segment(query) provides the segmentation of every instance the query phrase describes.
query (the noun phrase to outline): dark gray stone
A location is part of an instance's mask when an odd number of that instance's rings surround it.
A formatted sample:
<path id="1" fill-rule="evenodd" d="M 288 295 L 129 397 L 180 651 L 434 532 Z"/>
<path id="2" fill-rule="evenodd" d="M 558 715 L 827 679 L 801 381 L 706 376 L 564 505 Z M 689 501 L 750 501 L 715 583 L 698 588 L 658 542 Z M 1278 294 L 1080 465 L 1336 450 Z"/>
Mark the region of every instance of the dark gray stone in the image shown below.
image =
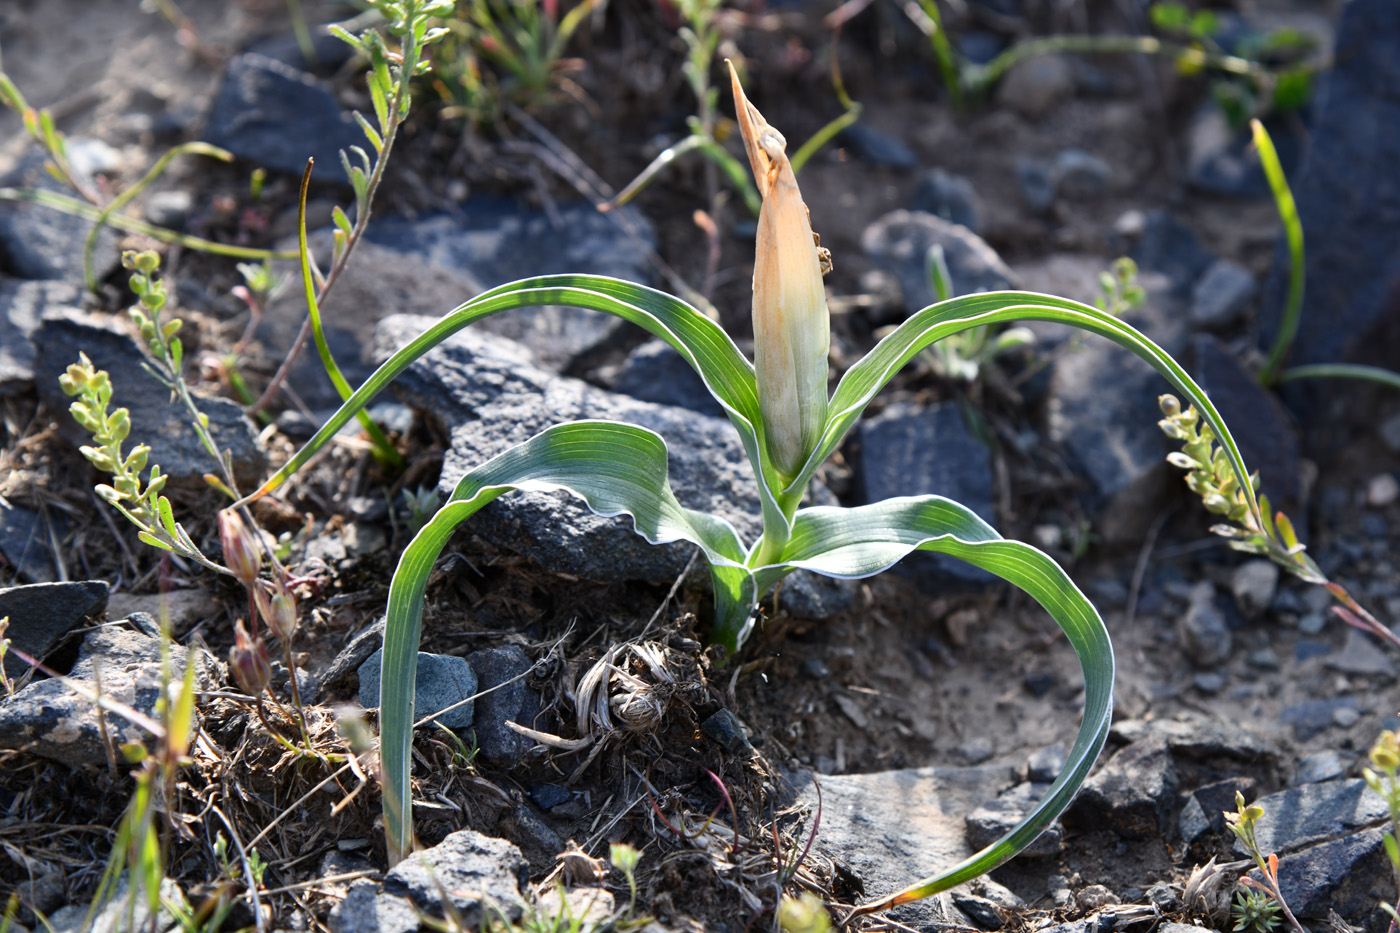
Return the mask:
<path id="1" fill-rule="evenodd" d="M 275 60 L 297 70 L 330 77 L 356 54 L 349 44 L 329 33 L 317 29 L 312 31 L 310 39 L 314 59 L 309 62 L 296 35 L 287 34 L 275 36 L 260 40 L 246 50 Z"/>
<path id="2" fill-rule="evenodd" d="M 19 573 L 11 582 L 52 583 L 58 580 L 55 558 L 50 542 L 50 534 L 62 541 L 67 532 L 68 522 L 54 510 L 42 514 L 16 506 L 0 496 L 0 565 L 6 566 L 7 577 L 11 571 Z"/>
<path id="3" fill-rule="evenodd" d="M 1108 542 L 1121 543 L 1140 539 L 1178 480 L 1164 460 L 1171 447 L 1156 423 L 1159 416 L 1156 399 L 1171 387 L 1152 367 L 1129 351 L 1100 338 L 1087 337 L 1083 346 L 1056 359 L 1051 376 L 1047 404 L 1050 440 L 1062 446 L 1088 483 L 1087 505 L 1096 516 L 1096 529 Z M 1184 347 L 1186 330 L 1181 302 L 1170 294 L 1154 295 L 1147 305 L 1123 314 L 1123 318 L 1176 357 Z"/>
<path id="4" fill-rule="evenodd" d="M 328 924 L 333 933 L 411 933 L 418 930 L 420 914 L 442 920 L 451 913 L 464 929 L 479 929 L 499 914 L 513 923 L 522 917 L 526 902 L 521 890 L 528 884 L 529 867 L 518 848 L 507 840 L 488 837 L 469 829 L 451 833 L 438 845 L 413 853 L 388 872 L 382 884 L 360 880 L 352 886 L 346 898 L 332 910 Z"/>
<path id="5" fill-rule="evenodd" d="M 1329 749 L 1305 756 L 1299 761 L 1295 780 L 1298 785 L 1319 783 L 1342 777 L 1346 767 L 1339 754 L 1334 750 Z"/>
<path id="6" fill-rule="evenodd" d="M 1087 828 L 1108 828 L 1128 839 L 1148 839 L 1164 836 L 1175 801 L 1178 779 L 1168 742 L 1159 737 L 1153 737 L 1130 745 L 1116 753 L 1105 766 L 1086 781 L 1080 794 L 1066 813 L 1066 820 Z"/>
<path id="7" fill-rule="evenodd" d="M 1282 753 L 1278 747 L 1243 728 L 1239 724 L 1192 714 L 1173 719 L 1125 720 L 1113 723 L 1110 735 L 1116 741 L 1137 743 L 1156 737 L 1165 741 L 1174 755 L 1199 769 L 1228 768 L 1232 779 L 1244 771 L 1266 783 L 1277 783 L 1282 765 Z"/>
<path id="8" fill-rule="evenodd" d="M 866 900 L 888 895 L 919 879 L 950 867 L 973 855 L 965 827 L 966 814 L 997 797 L 1012 784 L 1004 768 L 992 766 L 958 768 L 925 768 L 852 775 L 797 775 L 789 777 L 809 813 L 817 813 L 817 796 L 812 782 L 819 782 L 822 796 L 820 832 L 816 846 L 839 859 L 862 881 Z M 918 929 L 927 924 L 956 924 L 966 926 L 971 923 L 945 894 L 891 911 L 889 917 Z M 975 888 L 975 893 L 990 897 L 986 889 Z"/>
<path id="9" fill-rule="evenodd" d="M 1332 840 L 1376 824 L 1389 817 L 1387 803 L 1359 778 L 1301 785 L 1253 801 L 1264 809 L 1264 815 L 1256 822 L 1256 839 L 1262 852 L 1278 854 L 1283 862 L 1292 853 L 1319 842 Z M 1236 841 L 1235 850 L 1243 855 L 1244 848 Z"/>
<path id="10" fill-rule="evenodd" d="M 1235 776 L 1205 785 L 1188 794 L 1179 821 L 1182 838 L 1189 845 L 1206 832 L 1218 834 L 1226 830 L 1225 812 L 1236 812 L 1236 793 L 1243 794 L 1247 800 L 1254 796 L 1255 779 L 1244 776 Z"/>
<path id="11" fill-rule="evenodd" d="M 1252 135 L 1247 127 L 1233 128 L 1219 106 L 1209 101 L 1194 116 L 1187 131 L 1186 174 L 1188 184 L 1198 191 L 1235 198 L 1267 198 L 1270 194 L 1268 182 L 1254 148 Z M 1294 130 L 1295 121 L 1269 121 L 1267 127 L 1287 176 L 1293 177 L 1302 153 L 1302 136 Z"/>
<path id="12" fill-rule="evenodd" d="M 999 102 L 1030 119 L 1039 119 L 1060 103 L 1073 95 L 1075 90 L 1074 73 L 1067 57 L 1062 55 L 1044 55 L 1021 61 L 1010 69 L 1000 82 L 997 92 Z"/>
<path id="13" fill-rule="evenodd" d="M 1012 288 L 1017 283 L 1014 274 L 988 244 L 969 230 L 927 213 L 900 210 L 884 215 L 863 232 L 861 242 L 863 249 L 876 265 L 894 275 L 900 283 L 907 316 L 936 301 L 927 272 L 927 259 L 930 247 L 936 244 L 943 247 L 954 294 L 961 295 Z"/>
<path id="14" fill-rule="evenodd" d="M 327 919 L 327 924 L 332 933 L 420 933 L 420 913 L 408 898 L 385 893 L 379 883 L 368 879 L 354 881 L 345 897 L 331 911 Z"/>
<path id="15" fill-rule="evenodd" d="M 468 330 L 454 336 L 408 369 L 395 384 L 404 400 L 422 409 L 451 432 L 452 446 L 445 456 L 440 490 L 445 496 L 463 473 L 558 422 L 590 417 L 636 423 L 661 433 L 670 449 L 670 481 L 682 505 L 728 517 L 749 541 L 760 532 L 758 494 L 742 446 L 728 421 L 703 417 L 689 411 L 637 401 L 535 368 L 527 351 L 509 340 Z M 600 581 L 647 580 L 668 583 L 685 570 L 693 547 L 683 543 L 654 547 L 634 533 L 630 517 L 603 518 L 593 515 L 581 502 L 563 493 L 518 492 L 509 494 L 473 516 L 467 528 L 494 544 L 529 556 L 550 568 Z M 430 321 L 394 315 L 381 324 L 381 342 L 398 347 L 419 334 Z"/>
<path id="16" fill-rule="evenodd" d="M 0 618 L 10 618 L 6 634 L 12 647 L 42 661 L 61 643 L 72 630 L 99 613 L 106 607 L 109 591 L 108 584 L 99 580 L 76 583 L 44 583 L 0 589 Z M 15 679 L 29 670 L 29 665 L 12 653 L 7 653 L 3 660 L 5 676 Z"/>
<path id="17" fill-rule="evenodd" d="M 460 215 L 437 215 L 408 219 L 388 217 L 374 222 L 367 234 L 367 240 L 439 267 L 464 273 L 488 288 L 529 277 L 559 273 L 592 273 L 650 285 L 654 270 L 647 257 L 656 249 L 656 234 L 647 219 L 630 207 L 602 215 L 590 204 L 561 204 L 553 214 L 523 208 L 511 200 L 476 197 L 466 203 Z M 498 313 L 475 324 L 472 329 L 511 338 L 527 345 L 541 366 L 561 372 L 570 370 L 601 350 L 619 344 L 630 325 L 613 315 L 570 307 L 548 306 Z"/>
<path id="18" fill-rule="evenodd" d="M 1273 604 L 1280 575 L 1279 565 L 1263 558 L 1246 561 L 1231 573 L 1231 590 L 1236 606 L 1246 619 L 1255 619 Z"/>
<path id="19" fill-rule="evenodd" d="M 1038 750 L 1029 757 L 1027 764 L 1027 776 L 1030 782 L 1048 784 L 1055 780 L 1067 762 L 1067 753 L 1063 744 L 1054 744 Z"/>
<path id="20" fill-rule="evenodd" d="M 1371 637 L 1352 627 L 1347 627 L 1346 639 L 1342 649 L 1329 655 L 1325 662 L 1327 668 L 1347 674 L 1362 676 L 1376 676 L 1394 678 L 1396 667 L 1392 654 Z"/>
<path id="21" fill-rule="evenodd" d="M 147 219 L 156 225 L 173 230 L 183 230 L 188 220 L 193 204 L 193 196 L 189 191 L 176 189 L 158 192 L 149 196 L 146 200 L 143 211 Z"/>
<path id="22" fill-rule="evenodd" d="M 214 101 L 203 136 L 206 141 L 265 168 L 298 176 L 303 173 L 308 158 L 315 158 L 313 174 L 317 181 L 348 185 L 338 152 L 351 146 L 369 147 L 368 141 L 348 113 L 344 112 L 328 89 L 311 76 L 274 59 L 257 53 L 246 53 L 229 60 L 222 85 Z"/>
<path id="23" fill-rule="evenodd" d="M 75 767 L 107 764 L 108 754 L 94 702 L 55 679 L 33 682 L 0 707 L 0 748 L 28 748 L 31 753 Z M 95 670 L 100 666 L 101 693 L 152 717 L 161 691 L 162 664 L 159 638 L 111 625 L 92 630 L 85 636 L 75 665 L 67 677 L 94 693 L 97 687 Z M 106 732 L 114 749 L 126 742 L 147 742 L 150 737 L 144 730 L 111 712 L 105 714 Z M 197 687 L 202 690 L 214 689 L 218 678 L 217 663 L 198 653 Z M 177 645 L 171 645 L 171 669 L 176 679 L 183 676 L 187 650 Z"/>
<path id="24" fill-rule="evenodd" d="M 1057 195 L 1052 166 L 1042 160 L 1026 158 L 1022 158 L 1017 161 L 1016 172 L 1019 189 L 1022 200 L 1029 209 L 1038 214 L 1046 213 L 1053 207 Z"/>
<path id="25" fill-rule="evenodd" d="M 464 658 L 418 652 L 413 719 L 416 723 L 431 714 L 454 706 L 450 711 L 425 724 L 429 729 L 439 724 L 453 730 L 469 729 L 473 723 L 473 702 L 469 700 L 477 693 L 477 676 Z M 381 666 L 383 654 L 382 648 L 369 656 L 358 669 L 360 705 L 367 709 L 375 709 L 379 707 Z M 456 707 L 462 700 L 469 701 Z"/>
<path id="26" fill-rule="evenodd" d="M 1356 709 L 1355 697 L 1343 696 L 1330 699 L 1306 701 L 1283 709 L 1279 717 L 1284 724 L 1292 726 L 1295 738 L 1300 742 L 1304 742 L 1333 726 L 1335 712 L 1340 709 Z"/>
<path id="27" fill-rule="evenodd" d="M 63 308 L 76 310 L 81 301 L 81 291 L 76 285 L 55 281 L 26 281 L 0 276 L 0 398 L 26 390 L 35 379 L 34 363 L 35 353 L 31 339 L 46 312 Z"/>
<path id="28" fill-rule="evenodd" d="M 1300 442 L 1291 417 L 1274 396 L 1260 386 L 1217 338 L 1199 334 L 1192 342 L 1193 364 L 1192 374 L 1219 410 L 1239 446 L 1246 465 L 1260 472 L 1262 492 L 1268 496 L 1274 508 L 1288 514 L 1306 541 L 1306 515 L 1303 508 L 1302 470 Z"/>
<path id="29" fill-rule="evenodd" d="M 149 464 L 159 465 L 172 484 L 193 483 L 204 489 L 203 475 L 216 467 L 191 427 L 187 410 L 172 398 L 170 391 L 140 367 L 147 358 L 143 348 L 124 330 L 97 317 L 65 314 L 46 317 L 35 334 L 36 372 L 54 374 L 37 382 L 38 395 L 56 412 L 66 412 L 72 400 L 60 390 L 57 377 L 84 351 L 97 369 L 110 372 L 114 390 L 109 410 L 128 407 L 132 428 L 127 450 L 139 442 L 150 445 Z M 227 399 L 196 395 L 197 403 L 209 419 L 209 431 L 221 451 L 230 451 L 235 474 L 241 483 L 252 485 L 263 480 L 268 462 L 252 424 L 244 417 L 241 407 Z M 74 445 L 90 444 L 91 436 L 68 417 L 59 418 L 60 433 Z"/>
<path id="30" fill-rule="evenodd" d="M 863 122 L 857 122 L 842 130 L 838 135 L 838 141 L 852 152 L 858 160 L 871 165 L 907 170 L 917 168 L 919 163 L 918 157 L 906 143 Z"/>
<path id="31" fill-rule="evenodd" d="M 1077 148 L 1068 148 L 1056 154 L 1051 167 L 1052 178 L 1056 195 L 1074 200 L 1083 200 L 1101 195 L 1107 187 L 1112 171 L 1107 162 L 1097 156 Z"/>
<path id="32" fill-rule="evenodd" d="M 910 209 L 935 215 L 951 223 L 963 226 L 974 233 L 980 233 L 981 208 L 977 194 L 972 184 L 967 178 L 935 167 L 923 174 L 912 200 Z"/>
<path id="33" fill-rule="evenodd" d="M 1203 581 L 1192 590 L 1189 606 L 1178 620 L 1177 631 L 1183 650 L 1196 665 L 1208 668 L 1222 663 L 1230 657 L 1232 649 L 1232 639 L 1223 613 L 1216 607 L 1214 586 L 1208 581 Z"/>
<path id="34" fill-rule="evenodd" d="M 1373 829 L 1297 852 L 1279 861 L 1279 886 L 1285 900 L 1299 919 L 1326 920 L 1334 912 L 1345 920 L 1360 924 L 1376 920 L 1378 903 L 1395 897 L 1395 885 L 1391 867 L 1385 854 L 1382 829 Z M 1252 875 L 1258 880 L 1257 869 Z"/>
<path id="35" fill-rule="evenodd" d="M 726 418 L 723 408 L 706 387 L 700 376 L 675 349 L 663 340 L 653 339 L 634 349 L 619 368 L 609 387 L 614 391 L 645 401 L 688 409 L 711 417 Z"/>
<path id="36" fill-rule="evenodd" d="M 1254 276 L 1243 266 L 1221 258 L 1212 263 L 1199 278 L 1193 287 L 1190 314 L 1193 326 L 1210 330 L 1224 330 L 1236 324 L 1254 297 L 1257 287 Z"/>
<path id="37" fill-rule="evenodd" d="M 753 748 L 749 740 L 746 728 L 734 713 L 726 709 L 720 709 L 701 723 L 701 731 L 732 755 L 748 756 L 753 753 Z"/>
<path id="38" fill-rule="evenodd" d="M 0 210 L 0 272 L 23 279 L 40 280 L 62 280 L 75 284 L 83 284 L 83 245 L 92 227 L 91 221 L 35 203 L 14 201 L 4 203 Z M 0 179 L 0 186 L 37 189 L 72 196 L 72 190 L 49 175 L 45 168 L 46 156 L 36 145 L 12 172 Z M 109 170 L 113 157 L 109 148 L 97 141 L 71 138 L 67 141 L 73 170 L 85 184 L 92 185 L 96 172 Z M 98 237 L 93 253 L 94 273 L 99 280 L 106 278 L 118 265 L 117 238 L 111 228 L 106 228 Z M 81 154 L 85 150 L 94 154 L 92 159 Z"/>
<path id="39" fill-rule="evenodd" d="M 1050 785 L 1023 781 L 994 800 L 979 807 L 966 817 L 968 839 L 973 848 L 979 850 L 992 844 L 1016 826 L 1040 801 Z M 1056 855 L 1062 848 L 1062 833 L 1058 821 L 1046 828 L 1021 854 L 1032 857 Z"/>
<path id="40" fill-rule="evenodd" d="M 1131 254 L 1141 270 L 1159 271 L 1171 280 L 1174 292 L 1183 296 L 1189 295 L 1197 280 L 1214 261 L 1215 257 L 1203 247 L 1193 231 L 1165 210 L 1156 210 L 1148 213 L 1144 230 Z"/>
<path id="41" fill-rule="evenodd" d="M 467 659 L 476 675 L 478 690 L 483 694 L 476 700 L 475 731 L 478 748 L 483 755 L 499 767 L 508 769 L 518 764 L 528 752 L 536 746 L 536 742 L 509 728 L 507 720 L 534 729 L 542 707 L 539 693 L 529 686 L 526 677 L 533 664 L 522 649 L 512 645 L 474 651 Z"/>
<path id="42" fill-rule="evenodd" d="M 1293 364 L 1348 361 L 1394 366 L 1400 344 L 1400 251 L 1394 233 L 1400 210 L 1400 178 L 1393 169 L 1400 161 L 1400 6 L 1388 0 L 1355 0 L 1344 7 L 1336 35 L 1333 67 L 1320 76 L 1314 100 L 1314 122 L 1301 169 L 1292 185 L 1307 245 L 1306 258 L 1307 296 L 1290 359 Z M 1261 304 L 1261 347 L 1271 345 L 1281 320 L 1290 272 L 1282 233 L 1275 263 L 1266 283 Z"/>
<path id="43" fill-rule="evenodd" d="M 931 494 L 945 496 L 966 506 L 990 524 L 995 521 L 992 497 L 990 455 L 985 445 L 970 433 L 957 406 L 949 403 L 922 410 L 911 405 L 895 403 L 876 416 L 864 419 L 857 428 L 860 441 L 860 488 L 863 502 L 872 503 L 895 497 Z M 945 555 L 914 553 L 900 562 L 902 572 L 981 585 L 994 579 L 993 575 L 970 564 Z"/>

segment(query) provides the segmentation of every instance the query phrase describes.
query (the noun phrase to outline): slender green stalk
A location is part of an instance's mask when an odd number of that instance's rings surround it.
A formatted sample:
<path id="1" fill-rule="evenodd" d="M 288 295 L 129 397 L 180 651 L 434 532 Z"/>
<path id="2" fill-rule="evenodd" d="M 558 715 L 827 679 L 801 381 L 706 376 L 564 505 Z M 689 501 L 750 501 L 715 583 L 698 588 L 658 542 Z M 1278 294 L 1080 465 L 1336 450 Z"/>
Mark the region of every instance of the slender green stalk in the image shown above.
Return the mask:
<path id="1" fill-rule="evenodd" d="M 1295 366 L 1282 370 L 1275 381 L 1281 383 L 1304 379 L 1320 379 L 1337 378 L 1370 381 L 1400 390 L 1400 373 L 1381 367 L 1359 364 L 1326 363 Z"/>
<path id="2" fill-rule="evenodd" d="M 1061 53 L 1148 54 L 1167 57 L 1194 68 L 1216 70 L 1262 80 L 1269 78 L 1269 71 L 1258 63 L 1239 57 L 1164 41 L 1150 36 L 1093 35 L 1052 35 L 1017 43 L 984 65 L 969 64 L 963 70 L 963 82 L 970 96 L 980 95 L 997 82 L 1010 68 L 1023 61 L 1042 56 Z"/>
<path id="3" fill-rule="evenodd" d="M 962 110 L 964 102 L 963 76 L 964 70 L 960 65 L 959 57 L 949 41 L 936 0 L 919 0 L 919 5 L 928 18 L 927 31 L 941 73 L 955 110 Z"/>
<path id="4" fill-rule="evenodd" d="M 1306 268 L 1303 231 L 1296 204 L 1270 136 L 1257 118 L 1251 121 L 1255 145 L 1284 227 L 1290 258 L 1290 277 L 1285 307 L 1278 331 L 1257 380 L 1266 387 L 1279 380 L 1279 372 L 1286 361 L 1298 331 L 1305 288 L 1305 274 Z"/>
<path id="5" fill-rule="evenodd" d="M 230 163 L 234 157 L 227 151 L 203 142 L 194 141 L 177 145 L 166 152 L 137 183 L 118 195 L 104 208 L 86 237 L 83 252 L 83 265 L 85 281 L 89 290 L 96 291 L 98 287 L 93 265 L 93 255 L 99 233 L 110 221 L 113 214 L 120 210 L 141 193 L 161 175 L 176 156 L 187 154 L 203 155 Z"/>
<path id="6" fill-rule="evenodd" d="M 308 317 L 322 365 L 343 400 L 349 398 L 353 391 L 336 362 L 325 338 L 311 265 L 306 226 L 306 206 L 313 164 L 309 159 L 303 175 L 298 202 L 298 230 L 301 267 Z M 382 466 L 398 471 L 404 469 L 404 461 L 382 430 L 363 409 L 356 413 L 357 419 L 370 438 L 374 455 Z M 329 288 L 321 290 L 323 295 Z"/>
<path id="7" fill-rule="evenodd" d="M 280 251 L 225 244 L 173 231 L 127 215 L 112 214 L 104 220 L 109 226 L 126 232 L 148 237 L 166 243 L 177 244 L 187 248 L 233 258 L 258 260 L 277 259 L 294 259 L 298 254 L 294 251 Z M 72 215 L 95 221 L 103 220 L 104 209 L 69 195 L 48 190 L 0 187 L 0 201 L 36 203 Z"/>
<path id="8" fill-rule="evenodd" d="M 810 158 L 842 131 L 857 121 L 863 109 L 860 104 L 852 104 L 850 108 L 823 126 L 802 145 L 790 159 L 794 174 L 798 173 Z"/>

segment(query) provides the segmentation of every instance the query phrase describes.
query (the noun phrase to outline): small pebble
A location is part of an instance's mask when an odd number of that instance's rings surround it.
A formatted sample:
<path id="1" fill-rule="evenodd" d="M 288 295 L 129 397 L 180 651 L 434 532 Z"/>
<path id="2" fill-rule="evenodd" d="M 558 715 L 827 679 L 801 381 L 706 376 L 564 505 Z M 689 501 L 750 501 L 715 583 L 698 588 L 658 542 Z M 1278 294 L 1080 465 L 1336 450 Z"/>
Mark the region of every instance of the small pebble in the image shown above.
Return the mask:
<path id="1" fill-rule="evenodd" d="M 1272 648 L 1264 647 L 1250 653 L 1247 660 L 1250 665 L 1263 670 L 1273 671 L 1280 669 L 1280 661 L 1277 654 Z"/>
<path id="2" fill-rule="evenodd" d="M 1300 617 L 1298 627 L 1301 632 L 1308 635 L 1316 635 L 1322 632 L 1326 625 L 1327 618 L 1321 611 L 1310 611 Z"/>
<path id="3" fill-rule="evenodd" d="M 1350 728 L 1356 724 L 1360 718 L 1360 714 L 1355 708 L 1349 707 L 1340 707 L 1333 711 L 1332 716 L 1334 724 L 1341 728 Z"/>
<path id="4" fill-rule="evenodd" d="M 801 667 L 803 674 L 815 680 L 823 680 L 829 678 L 831 674 L 830 668 L 823 659 L 814 657 L 803 660 Z"/>
<path id="5" fill-rule="evenodd" d="M 1197 689 L 1206 694 L 1215 694 L 1221 691 L 1225 685 L 1225 676 L 1218 673 L 1207 672 L 1195 674 L 1194 683 Z"/>
<path id="6" fill-rule="evenodd" d="M 1334 751 L 1328 750 L 1304 756 L 1298 763 L 1296 775 L 1296 784 L 1317 783 L 1339 777 L 1344 773 L 1345 768 L 1340 756 Z M 1338 714 L 1343 712 L 1342 708 L 1333 713 L 1335 722 Z M 1354 709 L 1346 709 L 1354 716 L 1358 715 Z"/>
<path id="7" fill-rule="evenodd" d="M 1400 499 L 1400 483 L 1392 473 L 1383 473 L 1372 478 L 1367 485 L 1366 498 L 1367 504 L 1374 508 L 1383 508 Z"/>
<path id="8" fill-rule="evenodd" d="M 979 736 L 970 739 L 961 746 L 960 751 L 963 757 L 971 764 L 979 764 L 991 758 L 995 752 L 994 744 L 991 738 L 987 736 Z"/>

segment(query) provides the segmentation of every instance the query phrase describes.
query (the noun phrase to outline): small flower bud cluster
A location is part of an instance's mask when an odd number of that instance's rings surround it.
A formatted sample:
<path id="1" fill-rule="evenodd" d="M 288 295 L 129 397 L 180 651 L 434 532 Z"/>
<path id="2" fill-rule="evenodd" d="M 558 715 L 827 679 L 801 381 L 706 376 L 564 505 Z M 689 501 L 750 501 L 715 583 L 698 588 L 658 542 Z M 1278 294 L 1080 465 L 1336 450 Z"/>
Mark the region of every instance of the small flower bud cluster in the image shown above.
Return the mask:
<path id="1" fill-rule="evenodd" d="M 182 343 L 176 335 L 182 326 L 182 320 L 176 319 L 161 323 L 158 316 L 169 298 L 164 283 L 154 277 L 160 262 L 159 254 L 152 250 L 138 252 L 127 250 L 122 257 L 123 267 L 132 272 L 128 285 L 138 297 L 139 305 L 129 309 L 129 314 L 152 353 L 159 358 L 166 361 L 178 372 L 183 355 Z"/>
<path id="2" fill-rule="evenodd" d="M 1172 395 L 1162 395 L 1158 401 L 1165 418 L 1157 424 L 1167 436 L 1183 443 L 1183 451 L 1170 453 L 1167 458 L 1173 465 L 1189 471 L 1186 482 L 1191 491 L 1201 497 L 1206 508 L 1213 513 L 1225 516 L 1231 522 L 1249 525 L 1252 517 L 1250 505 L 1240 485 L 1224 448 L 1216 446 L 1216 437 L 1209 424 L 1203 423 L 1193 405 L 1183 411 L 1178 400 Z M 1251 476 L 1251 482 L 1257 492 L 1258 473 Z"/>
<path id="3" fill-rule="evenodd" d="M 229 653 L 229 663 L 230 671 L 238 685 L 251 696 L 258 697 L 267 686 L 271 678 L 271 664 L 266 646 L 262 639 L 250 636 L 241 619 L 235 621 L 235 644 Z"/>

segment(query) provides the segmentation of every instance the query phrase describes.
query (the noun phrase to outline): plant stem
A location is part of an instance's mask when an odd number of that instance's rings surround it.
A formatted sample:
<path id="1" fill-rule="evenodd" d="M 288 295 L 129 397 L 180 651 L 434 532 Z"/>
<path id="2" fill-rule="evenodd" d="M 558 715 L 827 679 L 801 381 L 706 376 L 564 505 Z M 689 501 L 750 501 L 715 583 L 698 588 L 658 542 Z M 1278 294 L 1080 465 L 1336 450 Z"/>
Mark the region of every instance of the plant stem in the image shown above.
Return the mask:
<path id="1" fill-rule="evenodd" d="M 1288 356 L 1298 331 L 1305 286 L 1305 273 L 1306 269 L 1303 232 L 1295 201 L 1270 137 L 1259 120 L 1253 119 L 1251 125 L 1255 144 L 1281 219 L 1283 223 L 1290 256 L 1290 277 L 1285 307 L 1279 328 L 1265 363 L 1258 376 L 1261 385 L 1268 386 L 1279 380 L 1279 371 Z M 1396 384 L 1400 386 L 1400 377 L 1396 377 Z"/>

